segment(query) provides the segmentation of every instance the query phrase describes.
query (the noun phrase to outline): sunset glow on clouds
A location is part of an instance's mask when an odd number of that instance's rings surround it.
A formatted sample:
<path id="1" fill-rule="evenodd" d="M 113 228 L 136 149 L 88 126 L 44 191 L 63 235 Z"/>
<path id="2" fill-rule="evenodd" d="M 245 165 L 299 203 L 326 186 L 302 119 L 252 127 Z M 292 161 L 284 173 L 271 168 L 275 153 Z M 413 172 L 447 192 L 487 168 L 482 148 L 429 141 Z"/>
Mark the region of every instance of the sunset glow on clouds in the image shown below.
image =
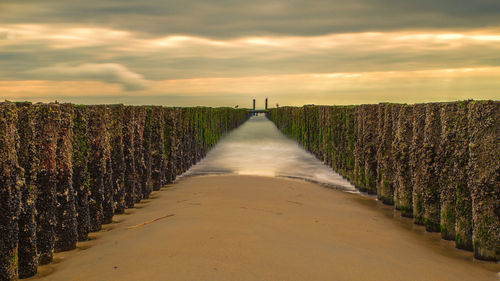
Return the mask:
<path id="1" fill-rule="evenodd" d="M 0 17 L 0 99 L 43 101 L 57 100 L 87 103 L 110 103 L 117 102 L 146 104 L 231 106 L 237 104 L 249 106 L 253 97 L 262 98 L 269 96 L 274 103 L 298 105 L 306 103 L 329 104 L 370 103 L 387 101 L 398 102 L 415 102 L 466 99 L 498 99 L 500 94 L 500 23 L 483 16 L 484 25 L 470 24 L 467 20 L 457 21 L 456 26 L 429 25 L 400 27 L 383 24 L 369 28 L 354 27 L 348 20 L 344 22 L 322 23 L 322 13 L 318 7 L 318 17 L 309 19 L 311 34 L 304 31 L 304 20 L 296 10 L 282 2 L 258 9 L 266 19 L 266 13 L 274 13 L 285 22 L 302 26 L 295 33 L 291 27 L 281 31 L 274 18 L 267 23 L 242 20 L 224 26 L 213 23 L 212 29 L 204 35 L 199 32 L 211 26 L 202 20 L 206 15 L 190 18 L 191 9 L 177 15 L 165 15 L 163 31 L 157 26 L 133 27 L 121 23 L 140 16 L 147 18 L 147 11 L 130 12 L 133 16 L 121 14 L 119 2 L 109 1 L 109 9 L 95 10 L 96 17 L 114 19 L 109 22 L 86 22 L 79 18 L 64 17 L 62 13 L 67 6 L 61 5 L 60 22 L 44 17 L 49 13 L 34 1 L 26 1 L 24 10 L 14 1 L 6 1 L 2 8 L 13 10 L 6 20 Z M 211 5 L 212 12 L 228 10 L 225 5 Z M 193 21 L 189 30 L 176 24 L 184 21 Z M 31 21 L 26 13 L 41 13 Z M 136 1 L 124 1 L 123 7 L 133 6 Z M 159 15 L 152 14 L 152 19 L 160 21 Z M 247 20 L 256 16 L 248 11 Z M 162 8 L 167 5 L 150 1 Z M 398 15 L 393 20 L 405 22 Z M 428 15 L 427 11 L 412 16 Z M 220 32 L 221 28 L 227 30 L 227 35 Z M 298 18 L 293 22 L 292 13 Z"/>

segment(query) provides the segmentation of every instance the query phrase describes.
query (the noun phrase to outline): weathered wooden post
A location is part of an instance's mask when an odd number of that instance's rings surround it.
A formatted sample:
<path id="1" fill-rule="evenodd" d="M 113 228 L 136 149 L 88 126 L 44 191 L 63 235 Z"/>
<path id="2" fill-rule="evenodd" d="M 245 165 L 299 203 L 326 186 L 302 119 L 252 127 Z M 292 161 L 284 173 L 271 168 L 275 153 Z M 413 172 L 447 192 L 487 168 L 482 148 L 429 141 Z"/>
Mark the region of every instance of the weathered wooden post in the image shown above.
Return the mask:
<path id="1" fill-rule="evenodd" d="M 164 166 L 165 162 L 163 159 L 164 155 L 164 136 L 163 132 L 164 128 L 163 107 L 155 106 L 152 108 L 151 119 L 152 117 L 151 140 L 151 163 L 152 167 L 151 172 L 152 189 L 156 191 L 162 187 L 164 183 L 164 174 L 166 170 Z"/>
<path id="2" fill-rule="evenodd" d="M 33 276 L 37 273 L 38 263 L 36 243 L 35 201 L 36 201 L 37 188 L 35 184 L 39 166 L 39 163 L 36 152 L 35 133 L 34 121 L 35 115 L 34 107 L 28 102 L 17 103 L 18 111 L 18 120 L 17 127 L 19 138 L 19 146 L 17 154 L 19 164 L 24 170 L 24 177 L 25 183 L 22 187 L 21 194 L 21 212 L 19 217 L 18 254 L 18 272 L 19 278 L 27 278 Z"/>
<path id="3" fill-rule="evenodd" d="M 173 108 L 163 108 L 164 128 L 163 135 L 164 139 L 163 154 L 163 166 L 165 170 L 164 175 L 164 184 L 169 184 L 174 182 L 176 176 L 175 171 L 176 154 L 175 149 L 175 131 L 174 112 Z"/>
<path id="4" fill-rule="evenodd" d="M 385 204 L 392 205 L 394 204 L 394 170 L 392 150 L 392 143 L 394 138 L 393 125 L 393 117 L 394 111 L 393 109 L 395 105 L 391 104 L 387 104 L 385 107 L 384 118 L 384 126 L 381 139 L 381 145 L 379 146 L 381 159 L 381 181 L 379 185 L 378 196 L 381 201 Z"/>
<path id="5" fill-rule="evenodd" d="M 72 160 L 73 174 L 73 188 L 75 192 L 75 199 L 78 239 L 80 241 L 84 241 L 88 239 L 88 234 L 90 230 L 89 203 L 90 183 L 90 179 L 88 171 L 88 161 L 90 141 L 88 137 L 88 107 L 84 105 L 74 105 L 73 130 Z"/>
<path id="6" fill-rule="evenodd" d="M 0 238 L 0 280 L 17 280 L 18 270 L 18 223 L 20 212 L 21 189 L 24 184 L 23 173 L 23 169 L 19 167 L 16 152 L 18 144 L 18 138 L 16 124 L 18 119 L 17 114 L 16 105 L 10 102 L 0 103 L 0 204 L 0 229 L 1 233 Z"/>
<path id="7" fill-rule="evenodd" d="M 423 182 L 424 224 L 428 232 L 440 232 L 440 196 L 439 173 L 439 167 L 441 156 L 440 146 L 441 126 L 440 112 L 441 104 L 437 103 L 426 104 L 426 118 L 424 130 L 423 153 L 424 153 L 423 168 Z"/>
<path id="8" fill-rule="evenodd" d="M 364 173 L 364 162 L 365 164 L 364 150 L 363 137 L 362 137 L 364 130 L 364 121 L 363 117 L 364 113 L 364 106 L 356 106 L 354 113 L 354 152 L 354 179 L 353 184 L 361 191 L 367 191 L 364 182 L 365 178 Z"/>
<path id="9" fill-rule="evenodd" d="M 379 140 L 380 140 L 377 145 L 377 151 L 376 155 L 377 165 L 377 181 L 376 185 L 377 191 L 377 197 L 380 201 L 381 197 L 381 193 L 382 189 L 381 185 L 382 181 L 382 175 L 383 169 L 382 165 L 383 161 L 383 149 L 381 148 L 382 142 L 382 137 L 384 129 L 385 111 L 385 107 L 388 105 L 385 103 L 380 103 L 379 105 L 378 103 L 377 114 L 377 131 L 379 136 Z"/>
<path id="10" fill-rule="evenodd" d="M 456 218 L 455 229 L 456 235 L 455 239 L 457 248 L 473 251 L 472 236 L 473 223 L 472 216 L 472 207 L 471 188 L 469 185 L 469 134 L 468 107 L 469 101 L 463 101 L 457 103 L 457 115 L 455 145 L 456 143 L 454 170 L 456 174 L 455 176 L 456 188 Z"/>
<path id="11" fill-rule="evenodd" d="M 111 223 L 114 215 L 115 207 L 114 198 L 114 194 L 115 186 L 113 182 L 113 173 L 112 166 L 113 166 L 111 150 L 110 141 L 111 143 L 111 137 L 110 133 L 112 124 L 110 117 L 110 112 L 108 106 L 103 105 L 102 108 L 103 114 L 103 118 L 105 125 L 103 129 L 103 156 L 105 163 L 105 170 L 103 176 L 103 218 L 102 223 L 105 224 Z"/>
<path id="12" fill-rule="evenodd" d="M 144 164 L 143 171 L 141 179 L 142 191 L 143 198 L 148 198 L 152 190 L 151 182 L 152 166 L 152 138 L 151 140 L 152 134 L 152 126 L 153 122 L 152 107 L 146 107 L 145 116 L 143 136 L 143 142 L 142 144 Z"/>
<path id="13" fill-rule="evenodd" d="M 476 101 L 469 104 L 469 131 L 470 141 L 469 145 L 470 153 L 470 171 L 469 184 L 471 188 L 473 215 L 473 241 L 474 255 L 477 259 L 496 261 L 500 260 L 500 173 L 500 102 L 490 101 Z"/>
<path id="14" fill-rule="evenodd" d="M 110 114 L 110 129 L 109 127 L 112 168 L 112 177 L 114 209 L 114 214 L 120 214 L 124 213 L 125 207 L 125 191 L 124 187 L 125 167 L 123 137 L 123 129 L 124 107 L 122 104 L 118 104 L 109 106 Z"/>
<path id="15" fill-rule="evenodd" d="M 38 188 L 36 203 L 37 239 L 37 249 L 39 256 L 39 263 L 43 265 L 52 262 L 55 243 L 56 209 L 57 202 L 56 197 L 56 179 L 57 174 L 56 159 L 57 136 L 60 114 L 59 104 L 36 104 L 36 111 L 35 126 L 36 130 L 37 154 L 40 161 L 40 169 L 37 178 L 36 184 Z"/>
<path id="16" fill-rule="evenodd" d="M 449 240 L 455 240 L 456 206 L 456 193 L 457 183 L 455 177 L 457 173 L 454 168 L 456 160 L 455 156 L 457 128 L 457 103 L 447 103 L 442 106 L 440 114 L 442 125 L 440 146 L 442 147 L 440 157 L 439 169 L 440 173 L 439 181 L 440 187 L 440 208 L 441 212 L 440 217 L 440 226 L 442 239 Z"/>
<path id="17" fill-rule="evenodd" d="M 135 203 L 136 170 L 135 165 L 134 151 L 135 121 L 135 109 L 131 106 L 126 106 L 124 110 L 123 125 L 123 141 L 124 149 L 125 171 L 125 179 L 124 183 L 125 195 L 125 204 L 127 208 L 133 208 Z"/>
<path id="18" fill-rule="evenodd" d="M 90 221 L 90 231 L 95 232 L 101 230 L 104 214 L 103 216 L 104 193 L 104 181 L 106 170 L 105 143 L 105 133 L 106 129 L 105 110 L 104 106 L 97 105 L 89 106 L 89 155 L 88 168 L 90 179 L 89 213 Z"/>
<path id="19" fill-rule="evenodd" d="M 144 161 L 143 146 L 143 137 L 145 121 L 146 113 L 145 108 L 141 106 L 136 106 L 138 107 L 134 107 L 135 111 L 135 119 L 134 142 L 134 155 L 136 176 L 135 183 L 135 203 L 139 203 L 143 198 L 143 187 L 142 180 L 146 169 Z"/>
<path id="20" fill-rule="evenodd" d="M 400 211 L 402 216 L 407 217 L 412 217 L 413 212 L 412 201 L 412 193 L 413 189 L 412 182 L 412 172 L 410 166 L 410 161 L 411 155 L 410 151 L 413 137 L 413 107 L 409 105 L 403 105 L 400 110 L 397 129 L 393 145 L 393 156 L 395 160 L 396 173 L 395 180 L 395 186 L 398 190 L 393 194 L 395 195 L 394 200 Z"/>
<path id="21" fill-rule="evenodd" d="M 410 166 L 413 173 L 413 195 L 412 193 L 414 223 L 421 225 L 425 222 L 423 219 L 424 215 L 423 192 L 424 188 L 423 177 L 423 170 L 424 168 L 422 163 L 424 158 L 423 148 L 426 108 L 426 104 L 415 104 L 413 110 L 413 134 L 410 158 Z"/>
<path id="22" fill-rule="evenodd" d="M 56 213 L 55 244 L 55 251 L 67 251 L 75 248 L 77 240 L 77 225 L 75 203 L 75 194 L 72 183 L 72 176 L 73 172 L 72 161 L 73 113 L 73 106 L 70 104 L 60 104 L 60 111 L 59 128 L 57 136 L 56 163 L 57 172 L 56 195 L 57 204 Z"/>
<path id="23" fill-rule="evenodd" d="M 381 138 L 379 136 L 377 132 L 377 105 L 364 105 L 365 108 L 363 117 L 364 127 L 362 138 L 363 138 L 364 150 L 364 180 L 366 191 L 370 194 L 377 194 L 377 185 L 376 181 L 377 175 L 377 160 L 376 156 L 377 152 L 377 144 Z"/>

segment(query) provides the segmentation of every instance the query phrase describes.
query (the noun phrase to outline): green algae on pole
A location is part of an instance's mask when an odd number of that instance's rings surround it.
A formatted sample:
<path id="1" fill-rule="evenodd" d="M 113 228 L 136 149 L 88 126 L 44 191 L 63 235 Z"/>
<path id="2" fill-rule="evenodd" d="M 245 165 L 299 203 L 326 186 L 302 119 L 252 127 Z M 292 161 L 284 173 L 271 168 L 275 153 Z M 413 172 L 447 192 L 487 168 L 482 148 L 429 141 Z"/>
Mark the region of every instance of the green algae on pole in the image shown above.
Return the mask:
<path id="1" fill-rule="evenodd" d="M 55 104 L 35 104 L 36 112 L 36 117 L 35 121 L 36 135 L 35 139 L 38 144 L 37 149 L 37 154 L 40 161 L 40 170 L 37 176 L 37 180 L 36 184 L 38 188 L 36 203 L 37 235 L 37 248 L 39 256 L 39 264 L 47 264 L 52 261 L 55 243 L 56 211 L 56 175 L 57 177 L 56 156 L 57 139 L 58 125 L 60 112 L 59 105 Z"/>
<path id="2" fill-rule="evenodd" d="M 21 189 L 21 212 L 19 217 L 18 252 L 18 274 L 19 278 L 27 278 L 33 276 L 37 273 L 38 261 L 36 243 L 36 234 L 35 205 L 37 189 L 35 182 L 39 167 L 39 163 L 36 152 L 36 145 L 34 141 L 35 132 L 34 121 L 34 109 L 31 103 L 26 102 L 17 103 L 18 119 L 17 127 L 19 138 L 19 145 L 17 153 L 18 163 L 24 170 L 24 184 Z"/>
<path id="3" fill-rule="evenodd" d="M 377 161 L 376 157 L 377 151 L 377 144 L 380 140 L 379 135 L 377 131 L 377 105 L 366 105 L 365 107 L 363 119 L 364 119 L 363 141 L 364 149 L 364 154 L 365 158 L 364 167 L 365 184 L 366 190 L 369 194 L 377 194 L 377 185 L 376 181 L 377 175 Z"/>
<path id="4" fill-rule="evenodd" d="M 426 104 L 416 104 L 413 108 L 413 135 L 410 153 L 410 166 L 412 170 L 413 178 L 413 189 L 412 193 L 413 211 L 414 224 L 424 225 L 423 217 L 424 217 L 423 191 L 424 187 L 423 178 L 423 171 L 424 167 L 422 162 L 424 158 L 423 153 L 423 147 L 424 133 L 426 110 Z"/>
<path id="5" fill-rule="evenodd" d="M 380 152 L 378 153 L 382 156 L 381 161 L 382 176 L 379 185 L 380 188 L 378 192 L 378 196 L 382 203 L 390 205 L 394 205 L 394 169 L 392 153 L 392 144 L 394 136 L 393 127 L 393 116 L 394 112 L 393 107 L 396 106 L 392 104 L 388 104 L 385 108 L 384 117 L 384 125 L 381 138 L 381 142 L 379 148 Z"/>
<path id="6" fill-rule="evenodd" d="M 351 180 L 353 176 L 352 177 L 354 166 L 354 156 L 353 152 L 354 148 L 354 106 L 344 106 L 343 109 L 343 113 L 345 116 L 345 124 L 339 132 L 347 135 L 342 143 L 345 148 L 338 148 L 344 156 L 343 155 L 344 176 Z"/>
<path id="7" fill-rule="evenodd" d="M 366 191 L 364 183 L 365 176 L 364 175 L 364 165 L 365 161 L 364 156 L 364 148 L 362 135 L 364 130 L 364 120 L 362 117 L 364 114 L 364 107 L 358 105 L 355 110 L 354 116 L 355 120 L 354 122 L 355 126 L 355 131 L 354 136 L 355 140 L 354 151 L 354 156 L 355 160 L 354 165 L 354 185 L 361 191 Z"/>
<path id="8" fill-rule="evenodd" d="M 500 102 L 486 101 L 478 101 L 469 103 L 469 128 L 470 144 L 469 142 L 470 156 L 469 163 L 471 171 L 469 179 L 469 184 L 471 188 L 473 219 L 473 241 L 474 255 L 477 259 L 496 261 L 500 260 L 500 150 Z"/>
<path id="9" fill-rule="evenodd" d="M 113 200 L 114 204 L 114 214 L 122 214 L 125 210 L 125 191 L 124 187 L 125 167 L 123 140 L 123 124 L 124 106 L 120 104 L 109 106 L 110 116 L 110 124 L 109 128 L 111 153 L 112 169 Z"/>
<path id="10" fill-rule="evenodd" d="M 376 184 L 377 192 L 377 197 L 380 201 L 381 196 L 382 186 L 381 188 L 383 169 L 382 165 L 384 156 L 383 154 L 383 150 L 379 147 L 383 144 L 381 142 L 384 129 L 385 111 L 385 107 L 388 105 L 385 103 L 380 103 L 382 104 L 378 104 L 377 113 L 377 129 L 379 137 L 379 142 L 377 145 L 376 162 L 377 160 L 377 180 Z"/>
<path id="11" fill-rule="evenodd" d="M 172 143 L 173 153 L 174 157 L 174 179 L 182 173 L 183 161 L 184 161 L 183 156 L 182 150 L 183 144 L 183 129 L 182 110 L 179 108 L 174 108 L 174 129 L 173 133 L 174 139 Z M 214 121 L 215 121 L 215 116 L 213 117 Z"/>
<path id="12" fill-rule="evenodd" d="M 115 187 L 113 183 L 112 168 L 113 165 L 112 160 L 110 141 L 110 131 L 112 123 L 111 124 L 109 108 L 107 106 L 103 106 L 104 114 L 104 121 L 106 126 L 103 132 L 104 133 L 103 148 L 103 156 L 105 163 L 105 170 L 103 176 L 103 218 L 102 223 L 107 224 L 111 223 L 114 213 L 115 206 L 114 201 L 114 189 Z"/>
<path id="13" fill-rule="evenodd" d="M 164 141 L 163 146 L 163 162 L 162 166 L 164 170 L 163 175 L 163 184 L 168 184 L 172 183 L 175 179 L 175 170 L 174 143 L 175 139 L 174 132 L 175 130 L 174 113 L 172 108 L 162 108 L 162 114 L 164 122 L 164 129 L 162 133 Z"/>
<path id="14" fill-rule="evenodd" d="M 19 167 L 16 152 L 18 140 L 16 125 L 18 119 L 16 105 L 10 102 L 0 103 L 0 203 L 0 228 L 2 231 L 0 238 L 0 280 L 16 280 L 18 273 L 18 223 L 20 212 L 21 189 L 24 184 L 23 168 Z"/>
<path id="15" fill-rule="evenodd" d="M 399 211 L 399 181 L 397 181 L 397 174 L 396 168 L 398 159 L 395 159 L 393 150 L 394 148 L 393 146 L 396 135 L 398 129 L 399 121 L 399 116 L 401 105 L 399 104 L 393 104 L 392 109 L 392 138 L 390 158 L 392 163 L 392 167 L 394 172 L 393 179 L 393 196 L 394 208 Z"/>
<path id="16" fill-rule="evenodd" d="M 126 208 L 133 208 L 135 203 L 135 196 L 136 174 L 134 151 L 135 111 L 132 106 L 127 106 L 124 108 L 123 123 L 123 145 L 125 165 L 125 178 L 124 182 L 125 198 L 125 204 Z"/>
<path id="17" fill-rule="evenodd" d="M 143 198 L 149 198 L 149 196 L 152 191 L 151 181 L 152 157 L 151 151 L 152 147 L 151 139 L 152 135 L 152 125 L 153 121 L 152 116 L 152 111 L 151 107 L 146 107 L 146 111 L 144 127 L 142 148 L 143 150 L 144 166 L 142 175 L 141 180 L 142 192 Z"/>
<path id="18" fill-rule="evenodd" d="M 457 248 L 473 251 L 472 238 L 472 204 L 471 191 L 468 184 L 469 172 L 469 158 L 468 107 L 469 101 L 457 102 L 457 111 L 456 134 L 455 142 L 456 142 L 454 169 L 455 173 L 456 181 L 456 218 L 455 231 L 456 235 L 455 240 Z"/>
<path id="19" fill-rule="evenodd" d="M 97 105 L 89 106 L 89 119 L 88 130 L 89 146 L 89 155 L 88 168 L 90 179 L 89 211 L 90 223 L 90 231 L 95 232 L 101 230 L 103 219 L 104 187 L 104 179 L 106 171 L 105 145 L 106 139 L 105 130 L 106 132 L 105 106 Z"/>
<path id="20" fill-rule="evenodd" d="M 176 152 L 177 160 L 176 162 L 177 166 L 176 171 L 176 175 L 178 176 L 185 172 L 187 164 L 189 158 L 187 148 L 188 143 L 186 141 L 187 130 L 188 122 L 187 115 L 182 108 L 176 108 L 178 115 L 179 126 L 177 126 L 177 136 L 178 140 L 176 148 L 177 148 Z"/>
<path id="21" fill-rule="evenodd" d="M 395 160 L 395 167 L 396 173 L 395 178 L 397 193 L 395 190 L 394 197 L 395 205 L 397 205 L 400 211 L 402 216 L 411 218 L 413 214 L 412 203 L 412 172 L 410 166 L 410 147 L 412 142 L 413 132 L 413 107 L 409 105 L 403 105 L 400 109 L 397 130 L 395 134 L 395 138 L 393 144 L 393 157 Z"/>
<path id="22" fill-rule="evenodd" d="M 424 130 L 423 153 L 423 184 L 424 224 L 428 232 L 440 232 L 440 198 L 439 167 L 440 159 L 441 125 L 440 112 L 441 104 L 435 103 L 430 103 L 426 105 L 426 118 Z"/>
<path id="23" fill-rule="evenodd" d="M 90 178 L 88 171 L 88 160 L 90 143 L 88 137 L 88 120 L 89 116 L 88 111 L 88 107 L 84 105 L 74 105 L 73 128 L 72 162 L 73 174 L 73 188 L 75 192 L 75 205 L 76 209 L 78 241 L 87 241 L 90 230 L 89 204 Z"/>
<path id="24" fill-rule="evenodd" d="M 457 103 L 448 103 L 443 105 L 440 112 L 442 125 L 440 146 L 443 148 L 440 154 L 440 175 L 439 179 L 440 183 L 440 206 L 441 214 L 440 219 L 441 237 L 446 240 L 455 240 L 456 235 L 455 231 L 456 217 L 456 190 L 457 186 L 456 177 L 458 171 L 455 171 L 454 166 L 456 161 L 455 157 L 457 126 Z"/>
<path id="25" fill-rule="evenodd" d="M 72 183 L 72 174 L 73 170 L 72 165 L 72 141 L 73 133 L 72 129 L 73 125 L 73 106 L 70 104 L 59 104 L 60 112 L 59 127 L 57 137 L 56 163 L 57 173 L 56 177 L 57 181 L 56 186 L 56 198 L 57 202 L 56 215 L 55 240 L 55 251 L 67 251 L 76 248 L 77 236 L 77 225 L 75 203 L 75 194 Z"/>
<path id="26" fill-rule="evenodd" d="M 134 191 L 135 197 L 135 203 L 139 203 L 143 198 L 143 194 L 142 179 L 146 169 L 144 161 L 143 146 L 143 139 L 144 127 L 145 123 L 146 111 L 144 107 L 134 107 L 135 112 L 134 145 L 134 150 L 135 170 L 136 172 L 135 177 L 135 187 Z"/>
<path id="27" fill-rule="evenodd" d="M 155 191 L 159 190 L 163 185 L 164 176 L 165 170 L 164 166 L 165 162 L 163 158 L 164 156 L 164 136 L 163 132 L 164 128 L 164 119 L 162 113 L 162 107 L 158 106 L 153 106 L 151 114 L 152 121 L 151 130 L 151 179 L 152 189 Z"/>

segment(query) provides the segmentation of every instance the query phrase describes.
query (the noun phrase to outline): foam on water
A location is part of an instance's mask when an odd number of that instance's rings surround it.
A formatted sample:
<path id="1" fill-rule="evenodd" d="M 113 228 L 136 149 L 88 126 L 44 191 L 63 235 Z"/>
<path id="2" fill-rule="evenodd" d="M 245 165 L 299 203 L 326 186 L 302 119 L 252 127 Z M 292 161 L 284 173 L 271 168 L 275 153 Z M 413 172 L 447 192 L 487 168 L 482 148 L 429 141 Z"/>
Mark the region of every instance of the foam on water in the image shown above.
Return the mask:
<path id="1" fill-rule="evenodd" d="M 315 182 L 344 190 L 355 192 L 354 186 L 302 148 L 299 144 L 283 135 L 272 122 L 263 116 L 255 116 L 233 131 L 225 137 L 209 152 L 205 158 L 186 172 L 183 176 L 214 174 L 225 174 L 230 173 L 234 174 L 297 178 Z"/>

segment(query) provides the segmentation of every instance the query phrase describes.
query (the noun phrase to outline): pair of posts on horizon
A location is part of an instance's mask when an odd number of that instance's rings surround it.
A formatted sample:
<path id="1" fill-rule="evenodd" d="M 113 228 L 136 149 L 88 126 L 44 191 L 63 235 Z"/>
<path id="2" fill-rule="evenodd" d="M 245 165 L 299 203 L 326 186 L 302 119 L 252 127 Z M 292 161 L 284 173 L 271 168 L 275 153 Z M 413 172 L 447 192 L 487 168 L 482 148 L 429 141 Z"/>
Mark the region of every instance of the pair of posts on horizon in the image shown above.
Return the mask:
<path id="1" fill-rule="evenodd" d="M 265 103 L 265 110 L 269 109 L 268 108 L 268 99 L 266 96 Z M 255 111 L 256 107 L 256 100 L 254 97 L 253 102 L 253 111 Z"/>

